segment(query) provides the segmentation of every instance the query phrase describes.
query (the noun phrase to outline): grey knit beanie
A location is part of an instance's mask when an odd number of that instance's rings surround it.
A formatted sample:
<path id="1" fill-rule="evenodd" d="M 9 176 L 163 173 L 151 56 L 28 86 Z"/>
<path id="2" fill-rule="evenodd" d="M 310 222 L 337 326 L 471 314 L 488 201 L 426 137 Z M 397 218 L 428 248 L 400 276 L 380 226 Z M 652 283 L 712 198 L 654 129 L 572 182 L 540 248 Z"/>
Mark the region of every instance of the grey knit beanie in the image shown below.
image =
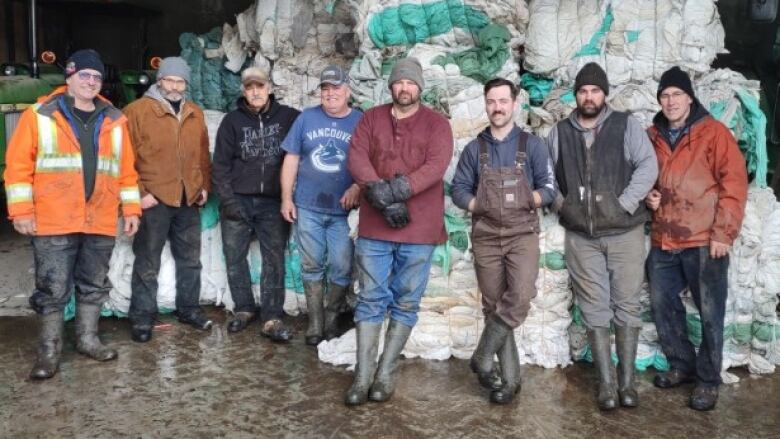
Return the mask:
<path id="1" fill-rule="evenodd" d="M 408 57 L 407 58 L 403 58 L 397 61 L 392 70 L 388 82 L 388 87 L 391 87 L 393 83 L 402 79 L 410 80 L 416 83 L 421 91 L 424 89 L 424 82 L 421 64 L 415 57 Z"/>
<path id="2" fill-rule="evenodd" d="M 190 68 L 184 59 L 180 57 L 166 57 L 161 62 L 157 74 L 157 80 L 169 76 L 175 76 L 183 78 L 188 83 L 190 83 Z"/>
<path id="3" fill-rule="evenodd" d="M 594 62 L 590 62 L 583 66 L 577 74 L 575 80 L 574 91 L 575 95 L 581 87 L 585 85 L 594 85 L 598 87 L 603 91 L 605 95 L 609 95 L 609 84 L 606 72 L 602 68 L 600 65 Z"/>

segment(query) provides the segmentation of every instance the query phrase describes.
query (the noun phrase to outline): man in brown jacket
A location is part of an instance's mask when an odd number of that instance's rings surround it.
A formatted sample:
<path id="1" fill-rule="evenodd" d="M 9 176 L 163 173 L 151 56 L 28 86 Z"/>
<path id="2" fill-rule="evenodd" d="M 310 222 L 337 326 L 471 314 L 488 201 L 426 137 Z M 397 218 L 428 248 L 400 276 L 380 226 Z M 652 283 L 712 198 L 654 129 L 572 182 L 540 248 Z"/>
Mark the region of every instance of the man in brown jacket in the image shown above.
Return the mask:
<path id="1" fill-rule="evenodd" d="M 176 268 L 176 308 L 179 320 L 201 330 L 209 329 L 213 323 L 204 316 L 199 304 L 201 265 L 200 261 L 201 235 L 199 207 L 206 202 L 210 188 L 211 172 L 207 132 L 202 109 L 183 98 L 190 76 L 190 68 L 181 57 L 170 57 L 163 60 L 157 74 L 157 83 L 151 86 L 142 98 L 127 106 L 124 111 L 129 120 L 130 134 L 135 151 L 143 215 L 138 233 L 133 243 L 135 258 L 131 282 L 132 294 L 129 315 L 132 324 L 131 333 L 133 341 L 146 342 L 150 340 L 157 311 L 157 283 L 163 247 L 169 238 Z"/>
<path id="2" fill-rule="evenodd" d="M 712 117 L 696 98 L 689 76 L 676 66 L 662 74 L 657 94 L 661 108 L 648 131 L 657 155 L 659 171 L 658 181 L 646 199 L 647 206 L 654 211 L 652 227 L 652 247 L 646 263 L 654 316 L 660 343 L 670 365 L 670 370 L 655 377 L 654 384 L 661 388 L 671 388 L 687 382 L 696 381 L 689 403 L 694 410 L 711 410 L 717 401 L 722 361 L 724 321 L 728 284 L 729 251 L 741 228 L 747 196 L 747 175 L 745 162 L 734 138 L 727 127 Z M 701 315 L 702 339 L 698 355 L 688 338 L 686 312 L 679 293 L 688 288 Z"/>

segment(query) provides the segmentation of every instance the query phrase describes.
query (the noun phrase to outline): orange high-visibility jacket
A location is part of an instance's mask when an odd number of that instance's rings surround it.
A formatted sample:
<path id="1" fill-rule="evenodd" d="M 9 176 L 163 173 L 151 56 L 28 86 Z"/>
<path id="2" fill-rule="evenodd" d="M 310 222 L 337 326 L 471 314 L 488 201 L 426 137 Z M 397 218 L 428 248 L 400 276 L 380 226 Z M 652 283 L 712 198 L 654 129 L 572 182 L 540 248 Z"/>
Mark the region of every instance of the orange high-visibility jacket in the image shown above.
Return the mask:
<path id="1" fill-rule="evenodd" d="M 140 198 L 131 143 L 127 128 L 127 118 L 113 106 L 107 107 L 98 137 L 98 156 L 94 190 L 89 200 L 85 200 L 80 145 L 70 125 L 58 106 L 58 98 L 66 91 L 66 87 L 60 87 L 51 94 L 42 98 L 23 113 L 8 146 L 6 157 L 5 186 L 10 219 L 35 218 L 38 235 L 59 235 L 73 233 L 84 233 L 116 236 L 120 200 L 123 216 L 141 215 Z M 97 98 L 107 101 L 101 96 Z"/>

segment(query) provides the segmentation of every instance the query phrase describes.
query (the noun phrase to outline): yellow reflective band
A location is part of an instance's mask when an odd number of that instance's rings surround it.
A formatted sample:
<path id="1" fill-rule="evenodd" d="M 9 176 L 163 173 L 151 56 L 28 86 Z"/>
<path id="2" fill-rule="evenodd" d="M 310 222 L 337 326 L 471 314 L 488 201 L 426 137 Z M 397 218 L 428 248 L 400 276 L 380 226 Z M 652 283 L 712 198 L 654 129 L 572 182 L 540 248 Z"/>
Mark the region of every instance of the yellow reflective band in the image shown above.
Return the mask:
<path id="1" fill-rule="evenodd" d="M 6 186 L 6 194 L 7 200 L 9 204 L 15 203 L 26 202 L 32 201 L 32 197 L 33 189 L 31 184 L 25 183 L 14 183 Z"/>
<path id="2" fill-rule="evenodd" d="M 117 126 L 111 129 L 111 135 L 112 145 L 114 157 L 118 162 L 121 161 L 122 147 L 123 132 L 121 126 Z"/>
<path id="3" fill-rule="evenodd" d="M 137 187 L 135 186 L 128 188 L 124 188 L 120 190 L 120 197 L 123 204 L 140 204 L 140 193 Z"/>
<path id="4" fill-rule="evenodd" d="M 51 172 L 74 171 L 80 171 L 82 167 L 82 160 L 80 154 L 59 154 L 57 155 L 53 155 L 39 156 L 36 161 L 36 172 Z"/>
<path id="5" fill-rule="evenodd" d="M 36 113 L 38 127 L 39 149 L 45 155 L 55 154 L 57 150 L 57 140 L 56 123 L 49 117 L 41 115 Z"/>
<path id="6" fill-rule="evenodd" d="M 106 174 L 113 177 L 117 177 L 119 174 L 119 162 L 112 158 L 103 157 L 99 157 L 97 164 L 97 172 L 99 173 Z"/>

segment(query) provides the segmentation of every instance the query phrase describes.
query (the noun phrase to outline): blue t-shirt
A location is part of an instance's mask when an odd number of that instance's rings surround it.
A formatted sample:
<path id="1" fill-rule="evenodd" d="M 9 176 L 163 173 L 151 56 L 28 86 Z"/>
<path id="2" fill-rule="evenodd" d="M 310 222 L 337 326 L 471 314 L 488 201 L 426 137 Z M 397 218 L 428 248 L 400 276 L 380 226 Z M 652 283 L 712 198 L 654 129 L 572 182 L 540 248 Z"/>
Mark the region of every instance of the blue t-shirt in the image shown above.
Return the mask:
<path id="1" fill-rule="evenodd" d="M 345 191 L 352 185 L 353 181 L 347 169 L 347 156 L 353 131 L 363 114 L 354 108 L 347 116 L 340 118 L 328 116 L 320 105 L 306 109 L 298 116 L 282 144 L 282 148 L 290 154 L 299 155 L 300 159 L 293 199 L 296 206 L 323 213 L 339 215 L 345 215 L 349 213 L 343 209 L 339 202 Z"/>

